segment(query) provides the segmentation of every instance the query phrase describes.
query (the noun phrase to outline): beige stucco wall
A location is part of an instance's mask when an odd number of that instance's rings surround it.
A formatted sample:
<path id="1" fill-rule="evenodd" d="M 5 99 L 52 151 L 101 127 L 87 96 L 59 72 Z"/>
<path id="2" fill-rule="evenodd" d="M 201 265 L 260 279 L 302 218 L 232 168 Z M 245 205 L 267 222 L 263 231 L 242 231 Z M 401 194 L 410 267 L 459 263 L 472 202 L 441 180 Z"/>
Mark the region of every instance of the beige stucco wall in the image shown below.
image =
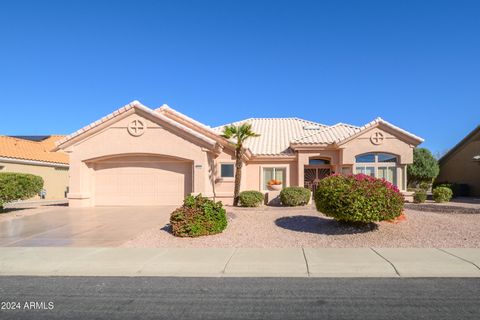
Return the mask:
<path id="1" fill-rule="evenodd" d="M 46 191 L 46 199 L 61 199 L 65 198 L 65 194 L 68 186 L 68 168 L 55 167 L 49 166 L 42 166 L 38 165 L 14 163 L 6 162 L 0 162 L 0 168 L 1 166 L 0 172 L 8 172 L 25 173 L 37 175 L 42 177 L 44 181 L 44 188 Z M 37 195 L 35 198 L 39 198 Z"/>
<path id="2" fill-rule="evenodd" d="M 406 142 L 389 128 L 384 128 L 378 127 L 368 131 L 340 146 L 341 150 L 339 155 L 340 161 L 340 165 L 355 165 L 355 156 L 362 154 L 371 152 L 382 153 L 388 153 L 396 155 L 398 158 L 398 162 L 396 171 L 397 185 L 401 191 L 406 191 L 407 183 L 407 178 L 406 174 L 407 170 L 407 165 L 413 163 L 413 150 L 415 146 Z M 376 133 L 381 133 L 384 138 L 382 142 L 378 144 L 373 143 L 371 137 Z"/>
<path id="3" fill-rule="evenodd" d="M 70 189 L 69 198 L 71 206 L 91 206 L 95 204 L 94 194 L 93 190 L 95 173 L 94 164 L 102 159 L 117 155 L 140 155 L 144 154 L 168 156 L 193 161 L 193 193 L 201 193 L 208 196 L 212 195 L 212 189 L 209 177 L 211 173 L 210 165 L 211 157 L 210 152 L 199 142 L 187 134 L 181 133 L 167 125 L 159 125 L 149 115 L 132 109 L 123 119 L 105 126 L 102 130 L 90 136 L 67 148 L 66 151 L 71 153 L 70 162 Z M 143 135 L 137 137 L 130 134 L 126 127 L 135 119 L 141 119 L 147 127 Z"/>
<path id="4" fill-rule="evenodd" d="M 473 161 L 472 158 L 480 153 L 480 134 L 475 140 L 468 142 L 458 150 L 451 155 L 446 159 L 440 163 L 440 173 L 436 180 L 440 182 L 444 182 L 468 184 L 470 187 L 470 195 L 480 197 L 480 161 Z"/>
<path id="5" fill-rule="evenodd" d="M 391 132 L 380 128 L 376 128 L 368 131 L 352 140 L 339 147 L 343 150 L 342 151 L 340 156 L 342 164 L 355 164 L 355 156 L 365 153 L 372 152 L 383 152 L 398 155 L 400 164 L 408 164 L 413 163 L 413 150 L 414 146 L 407 143 Z M 370 138 L 374 133 L 378 132 L 384 135 L 384 141 L 380 144 L 373 144 Z"/>
<path id="6" fill-rule="evenodd" d="M 220 168 L 222 163 L 228 163 L 235 164 L 234 152 L 228 150 L 224 150 L 221 154 L 216 157 L 214 161 L 214 171 L 215 183 L 214 187 L 215 194 L 218 199 L 225 203 L 231 203 L 233 199 L 234 185 L 234 178 L 221 178 L 220 173 Z M 242 168 L 242 173 L 244 173 L 246 169 Z M 242 180 L 245 180 L 245 176 L 244 178 L 242 174 Z"/>
<path id="7" fill-rule="evenodd" d="M 287 176 L 286 186 L 298 186 L 297 163 L 296 159 L 291 161 L 251 161 L 247 163 L 246 168 L 246 174 L 247 178 L 245 183 L 242 188 L 244 190 L 257 190 L 263 192 L 267 191 L 262 189 L 262 185 L 263 181 L 262 174 L 262 168 L 269 167 L 279 167 L 286 168 Z"/>

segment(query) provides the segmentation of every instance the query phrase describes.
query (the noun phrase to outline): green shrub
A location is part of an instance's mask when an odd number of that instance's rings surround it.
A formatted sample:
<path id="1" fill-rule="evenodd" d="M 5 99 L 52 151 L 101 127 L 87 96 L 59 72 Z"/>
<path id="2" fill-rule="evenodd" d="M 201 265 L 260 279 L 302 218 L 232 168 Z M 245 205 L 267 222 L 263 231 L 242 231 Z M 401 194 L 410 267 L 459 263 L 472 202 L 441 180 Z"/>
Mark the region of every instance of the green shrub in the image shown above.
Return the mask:
<path id="1" fill-rule="evenodd" d="M 409 186 L 415 186 L 422 182 L 426 182 L 430 183 L 438 176 L 439 172 L 439 166 L 437 161 L 428 149 L 424 148 L 415 148 L 413 154 L 413 163 L 407 166 L 407 171 L 408 179 L 407 179 Z"/>
<path id="2" fill-rule="evenodd" d="M 449 202 L 452 197 L 453 193 L 451 189 L 447 187 L 439 186 L 440 187 L 436 187 L 432 192 L 434 201 L 439 203 L 444 202 Z"/>
<path id="3" fill-rule="evenodd" d="M 419 186 L 418 184 L 419 189 L 423 190 L 424 191 L 428 191 L 431 187 L 432 183 L 427 181 L 422 181 L 424 182 L 419 183 Z"/>
<path id="4" fill-rule="evenodd" d="M 317 210 L 326 215 L 340 221 L 349 222 L 369 223 L 374 221 L 391 220 L 401 215 L 403 208 L 404 198 L 396 186 L 382 179 L 378 179 L 362 174 L 355 175 L 333 175 L 321 180 L 315 194 L 315 202 Z"/>
<path id="5" fill-rule="evenodd" d="M 43 187 L 43 181 L 42 177 L 31 174 L 15 173 L 6 172 L 2 172 L 0 175 L 0 211 L 3 207 L 3 204 L 6 203 L 17 200 L 22 200 L 30 198 L 34 196 L 40 192 Z"/>
<path id="6" fill-rule="evenodd" d="M 434 183 L 434 189 L 438 187 L 445 187 L 451 189 L 453 192 L 453 184 L 451 183 L 445 182 L 443 183 Z"/>
<path id="7" fill-rule="evenodd" d="M 215 202 L 199 195 L 197 196 L 187 196 L 182 207 L 178 208 L 171 214 L 170 221 L 172 232 L 175 236 L 182 237 L 195 237 L 220 233 L 226 228 L 227 224 L 226 212 L 223 206 L 222 202 Z"/>
<path id="8" fill-rule="evenodd" d="M 311 193 L 309 189 L 302 187 L 287 187 L 281 190 L 280 195 L 281 203 L 286 206 L 301 206 L 305 205 L 309 202 Z"/>
<path id="9" fill-rule="evenodd" d="M 440 187 L 438 186 L 447 187 L 451 189 L 453 193 L 453 197 L 465 197 L 470 196 L 470 187 L 468 184 L 462 183 L 458 183 L 440 182 L 436 182 L 433 184 L 433 188 Z"/>
<path id="10" fill-rule="evenodd" d="M 415 203 L 423 203 L 425 202 L 427 198 L 427 194 L 425 190 L 418 190 L 414 192 L 413 198 Z"/>
<path id="11" fill-rule="evenodd" d="M 262 192 L 252 190 L 250 191 L 244 191 L 240 193 L 239 197 L 240 205 L 244 207 L 257 207 L 263 203 L 264 201 L 264 196 Z"/>

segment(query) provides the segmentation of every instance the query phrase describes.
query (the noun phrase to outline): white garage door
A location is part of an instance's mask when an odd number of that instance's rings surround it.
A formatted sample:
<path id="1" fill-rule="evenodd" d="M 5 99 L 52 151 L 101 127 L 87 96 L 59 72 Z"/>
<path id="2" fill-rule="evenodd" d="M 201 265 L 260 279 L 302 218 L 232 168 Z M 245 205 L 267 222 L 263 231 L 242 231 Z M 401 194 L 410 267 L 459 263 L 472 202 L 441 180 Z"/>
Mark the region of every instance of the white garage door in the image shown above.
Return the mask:
<path id="1" fill-rule="evenodd" d="M 182 203 L 185 196 L 191 192 L 191 187 L 192 181 L 191 177 L 192 167 L 191 162 L 185 162 L 173 160 L 163 160 L 156 158 L 147 159 L 143 158 L 141 160 L 133 158 L 129 159 L 120 159 L 95 164 L 95 204 L 101 206 L 141 206 L 164 205 L 178 205 Z"/>

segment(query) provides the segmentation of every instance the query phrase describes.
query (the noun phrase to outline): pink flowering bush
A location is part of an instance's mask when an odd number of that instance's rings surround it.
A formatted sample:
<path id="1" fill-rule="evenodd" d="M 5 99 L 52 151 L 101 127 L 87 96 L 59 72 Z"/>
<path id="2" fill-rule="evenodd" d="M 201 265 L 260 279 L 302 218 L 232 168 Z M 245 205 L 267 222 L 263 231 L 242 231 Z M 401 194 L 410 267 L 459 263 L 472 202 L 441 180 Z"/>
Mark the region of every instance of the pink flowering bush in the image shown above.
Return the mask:
<path id="1" fill-rule="evenodd" d="M 327 216 L 332 217 L 338 221 L 368 223 L 378 221 L 391 220 L 401 215 L 403 208 L 404 198 L 396 186 L 387 181 L 362 174 L 352 175 L 343 175 L 335 174 L 321 180 L 314 197 L 317 210 L 321 212 Z"/>

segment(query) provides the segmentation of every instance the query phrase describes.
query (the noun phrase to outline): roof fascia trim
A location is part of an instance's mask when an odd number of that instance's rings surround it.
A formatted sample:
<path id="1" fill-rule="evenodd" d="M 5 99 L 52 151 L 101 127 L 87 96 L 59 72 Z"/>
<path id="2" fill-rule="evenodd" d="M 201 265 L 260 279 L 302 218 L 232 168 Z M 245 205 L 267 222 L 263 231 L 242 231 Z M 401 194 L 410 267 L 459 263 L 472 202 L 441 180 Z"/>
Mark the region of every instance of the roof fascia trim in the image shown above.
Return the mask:
<path id="1" fill-rule="evenodd" d="M 439 163 L 445 161 L 450 157 L 456 152 L 465 144 L 478 133 L 480 133 L 480 125 L 479 125 L 468 134 L 459 142 L 453 147 L 444 155 L 438 160 Z M 476 161 L 480 161 L 478 160 L 473 160 Z"/>
<path id="2" fill-rule="evenodd" d="M 52 167 L 69 168 L 69 164 L 53 162 L 44 161 L 36 160 L 31 160 L 18 158 L 4 157 L 0 157 L 0 162 L 16 163 L 21 164 L 26 164 L 44 166 Z"/>
<path id="3" fill-rule="evenodd" d="M 213 149 L 215 149 L 217 142 L 214 140 L 182 124 L 145 106 L 138 101 L 135 100 L 129 104 L 124 106 L 102 118 L 82 128 L 60 140 L 56 143 L 56 147 L 52 151 L 57 151 L 65 148 L 78 141 L 80 137 L 86 134 L 90 134 L 96 132 L 92 129 L 98 128 L 99 126 L 124 114 L 130 110 L 135 109 L 142 111 L 156 119 L 158 119 L 166 123 L 172 127 L 179 129 L 201 140 Z"/>
<path id="4" fill-rule="evenodd" d="M 379 117 L 371 122 L 361 127 L 359 131 L 344 139 L 336 143 L 337 146 L 341 146 L 350 141 L 365 133 L 370 131 L 383 125 L 384 126 L 394 131 L 405 138 L 404 140 L 411 142 L 410 144 L 416 146 L 423 142 L 424 139 L 410 133 L 384 120 Z"/>

